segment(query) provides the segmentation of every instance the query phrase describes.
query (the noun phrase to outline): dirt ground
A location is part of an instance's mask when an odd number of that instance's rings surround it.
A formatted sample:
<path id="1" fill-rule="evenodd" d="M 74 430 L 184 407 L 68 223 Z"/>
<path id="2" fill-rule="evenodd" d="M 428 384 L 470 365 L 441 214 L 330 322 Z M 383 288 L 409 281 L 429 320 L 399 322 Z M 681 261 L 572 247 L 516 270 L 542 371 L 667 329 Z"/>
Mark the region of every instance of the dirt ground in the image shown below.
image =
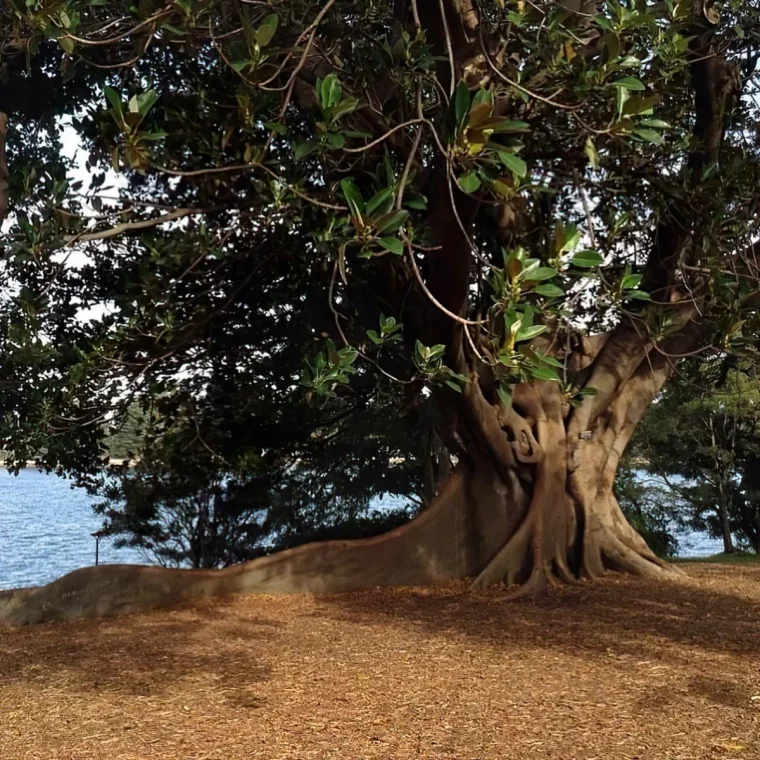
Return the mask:
<path id="1" fill-rule="evenodd" d="M 250 760 L 455 758 L 465 760 L 538 758 L 600 760 L 760 759 L 760 566 L 689 565 L 690 581 L 680 585 L 659 585 L 621 578 L 554 592 L 537 602 L 504 603 L 502 590 L 475 596 L 458 583 L 430 589 L 383 590 L 326 597 L 249 597 L 202 603 L 188 608 L 123 618 L 0 631 L 0 759 L 5 760 Z"/>

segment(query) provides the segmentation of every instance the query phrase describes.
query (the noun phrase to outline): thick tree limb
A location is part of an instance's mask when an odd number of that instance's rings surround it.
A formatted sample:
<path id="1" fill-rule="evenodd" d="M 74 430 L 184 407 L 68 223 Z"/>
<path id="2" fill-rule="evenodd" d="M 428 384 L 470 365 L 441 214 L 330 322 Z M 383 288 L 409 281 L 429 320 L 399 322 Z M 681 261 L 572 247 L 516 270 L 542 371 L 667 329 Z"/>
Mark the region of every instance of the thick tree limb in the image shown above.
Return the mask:
<path id="1" fill-rule="evenodd" d="M 718 163 L 725 132 L 725 118 L 735 78 L 724 56 L 714 49 L 714 32 L 705 19 L 705 0 L 692 0 L 692 29 L 690 78 L 695 99 L 695 123 L 693 132 L 694 146 L 688 158 L 686 185 L 698 186 L 707 167 Z M 644 287 L 650 292 L 657 292 L 662 300 L 670 298 L 676 285 L 678 268 L 683 250 L 693 231 L 695 214 L 683 200 L 674 200 L 669 206 L 667 218 L 661 219 L 656 230 L 651 253 L 645 269 Z"/>

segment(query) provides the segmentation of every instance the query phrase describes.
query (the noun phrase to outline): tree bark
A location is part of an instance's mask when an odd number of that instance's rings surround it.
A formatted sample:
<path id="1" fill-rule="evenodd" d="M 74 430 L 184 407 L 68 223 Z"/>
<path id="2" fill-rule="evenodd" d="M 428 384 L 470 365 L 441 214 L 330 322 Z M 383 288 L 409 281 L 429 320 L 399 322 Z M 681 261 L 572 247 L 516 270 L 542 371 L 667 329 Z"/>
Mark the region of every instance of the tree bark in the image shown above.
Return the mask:
<path id="1" fill-rule="evenodd" d="M 679 573 L 653 553 L 624 517 L 612 489 L 619 460 L 640 418 L 674 367 L 668 353 L 683 354 L 695 347 L 689 341 L 699 335 L 698 306 L 686 304 L 672 311 L 671 327 L 682 329 L 676 343 L 652 347 L 626 320 L 609 334 L 593 336 L 563 358 L 574 386 L 596 390 L 576 409 L 571 408 L 556 382 L 523 383 L 514 389 L 512 406 L 507 409 L 495 394 L 492 370 L 479 362 L 456 316 L 466 314 L 473 254 L 469 237 L 478 208 L 478 199 L 451 188 L 449 166 L 443 160 L 430 171 L 428 224 L 432 244 L 424 259 L 424 292 L 392 287 L 387 302 L 396 303 L 393 293 L 403 294 L 403 323 L 428 345 L 445 344 L 447 366 L 470 378 L 460 394 L 446 392 L 440 396 L 447 427 L 447 449 L 456 452 L 460 463 L 447 484 L 414 521 L 383 536 L 365 540 L 313 544 L 214 572 L 123 566 L 80 569 L 47 586 L 0 595 L 0 622 L 19 624 L 138 611 L 207 596 L 243 593 L 337 592 L 390 585 L 420 585 L 453 578 L 473 578 L 476 589 L 502 583 L 517 587 L 516 596 L 534 593 L 552 583 L 596 578 L 609 569 L 655 578 L 677 578 Z M 439 61 L 439 79 L 447 93 L 478 62 L 478 15 L 470 2 L 419 3 L 420 16 Z M 671 214 L 677 221 L 658 226 L 648 278 L 673 303 L 680 300 L 672 273 L 689 234 L 680 214 Z M 722 109 L 701 107 L 697 132 L 706 160 L 713 161 Z M 695 88 L 708 85 L 706 72 L 695 67 Z M 692 51 L 701 58 L 709 41 Z"/>
<path id="2" fill-rule="evenodd" d="M 728 554 L 732 554 L 734 550 L 728 512 L 724 499 L 722 499 L 718 506 L 718 511 L 724 548 L 724 553 Z"/>
<path id="3" fill-rule="evenodd" d="M 369 539 L 311 544 L 220 570 L 182 570 L 134 566 L 104 566 L 81 569 L 41 588 L 17 590 L 0 595 L 0 622 L 17 625 L 139 611 L 210 596 L 252 593 L 331 593 L 393 585 L 420 585 L 458 578 L 472 578 L 476 589 L 502 583 L 515 587 L 515 597 L 535 593 L 549 584 L 596 578 L 609 569 L 658 579 L 677 577 L 677 571 L 655 556 L 625 519 L 611 489 L 619 460 L 633 429 L 667 374 L 666 364 L 635 349 L 629 337 L 613 336 L 593 361 L 590 379 L 598 385 L 598 394 L 573 411 L 566 405 L 557 383 L 540 382 L 516 386 L 512 408 L 487 401 L 476 375 L 461 393 L 446 399 L 456 438 L 464 444 L 459 465 L 428 508 L 413 521 L 385 535 Z M 620 364 L 622 350 L 639 355 L 627 369 Z M 603 406 L 596 401 L 606 388 L 608 399 Z"/>

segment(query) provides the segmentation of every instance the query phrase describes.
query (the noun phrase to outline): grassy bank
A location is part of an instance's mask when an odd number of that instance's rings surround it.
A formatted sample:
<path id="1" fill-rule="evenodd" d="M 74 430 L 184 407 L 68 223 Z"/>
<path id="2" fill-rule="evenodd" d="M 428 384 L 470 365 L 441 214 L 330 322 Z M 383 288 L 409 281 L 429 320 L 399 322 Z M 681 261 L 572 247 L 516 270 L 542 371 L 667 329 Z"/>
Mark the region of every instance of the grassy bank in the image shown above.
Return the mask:
<path id="1" fill-rule="evenodd" d="M 741 565 L 750 564 L 760 564 L 760 555 L 736 552 L 731 554 L 721 553 L 706 557 L 690 558 L 677 558 L 673 561 L 677 563 L 689 563 L 730 564 L 737 564 Z"/>

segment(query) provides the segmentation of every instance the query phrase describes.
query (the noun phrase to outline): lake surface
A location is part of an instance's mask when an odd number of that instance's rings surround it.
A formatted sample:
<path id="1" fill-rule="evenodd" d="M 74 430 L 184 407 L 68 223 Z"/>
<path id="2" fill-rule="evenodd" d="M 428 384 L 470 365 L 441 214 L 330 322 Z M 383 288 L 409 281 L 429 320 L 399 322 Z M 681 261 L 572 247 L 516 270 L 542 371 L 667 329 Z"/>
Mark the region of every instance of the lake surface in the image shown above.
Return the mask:
<path id="1" fill-rule="evenodd" d="M 72 489 L 69 482 L 54 475 L 48 475 L 28 468 L 15 477 L 0 469 L 0 590 L 47 583 L 75 569 L 94 564 L 95 541 L 91 534 L 101 527 L 101 519 L 92 512 L 93 499 L 80 489 Z M 706 556 L 722 551 L 722 543 L 698 532 L 679 536 L 682 556 Z M 140 552 L 130 549 L 114 549 L 111 539 L 100 540 L 100 563 L 134 563 L 143 564 L 147 561 Z"/>

